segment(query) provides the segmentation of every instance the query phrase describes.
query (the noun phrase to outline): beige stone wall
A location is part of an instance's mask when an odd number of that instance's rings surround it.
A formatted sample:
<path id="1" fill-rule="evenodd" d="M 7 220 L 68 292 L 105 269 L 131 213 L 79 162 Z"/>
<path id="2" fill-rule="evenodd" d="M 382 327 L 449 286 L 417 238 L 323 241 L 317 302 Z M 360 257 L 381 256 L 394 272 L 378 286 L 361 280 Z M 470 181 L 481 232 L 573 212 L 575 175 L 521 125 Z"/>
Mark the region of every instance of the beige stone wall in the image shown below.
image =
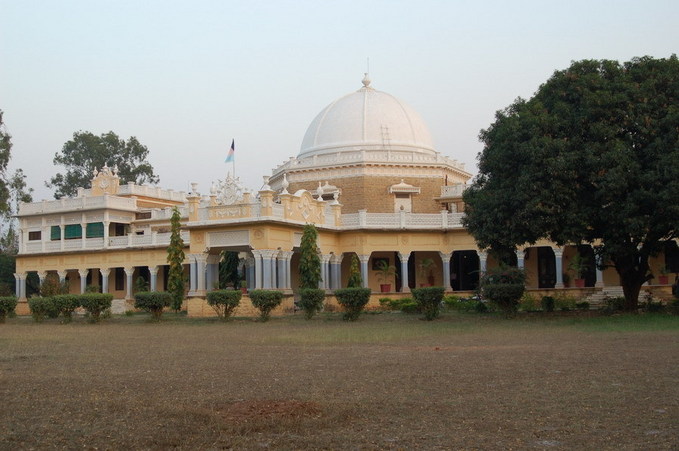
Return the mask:
<path id="1" fill-rule="evenodd" d="M 217 316 L 213 308 L 209 305 L 205 299 L 199 298 L 189 298 L 186 303 L 188 317 L 215 317 Z M 237 317 L 259 317 L 260 311 L 253 306 L 248 295 L 246 293 L 241 299 L 240 303 L 232 316 Z M 271 312 L 271 316 L 281 316 L 294 313 L 294 300 L 292 296 L 285 296 L 282 301 L 281 305 Z"/>
<path id="2" fill-rule="evenodd" d="M 441 188 L 444 183 L 444 176 L 433 178 L 382 176 L 371 175 L 333 179 L 328 179 L 329 183 L 341 189 L 340 203 L 342 204 L 342 213 L 354 213 L 362 209 L 366 209 L 370 212 L 383 213 L 394 213 L 394 195 L 388 192 L 390 186 L 400 183 L 402 179 L 406 183 L 421 188 L 420 194 L 412 194 L 412 213 L 438 213 L 441 209 L 440 204 L 433 198 L 440 196 Z M 291 183 L 288 190 L 294 192 L 300 189 L 305 189 L 315 193 L 319 182 L 305 182 Z M 323 178 L 323 182 L 327 181 Z"/>

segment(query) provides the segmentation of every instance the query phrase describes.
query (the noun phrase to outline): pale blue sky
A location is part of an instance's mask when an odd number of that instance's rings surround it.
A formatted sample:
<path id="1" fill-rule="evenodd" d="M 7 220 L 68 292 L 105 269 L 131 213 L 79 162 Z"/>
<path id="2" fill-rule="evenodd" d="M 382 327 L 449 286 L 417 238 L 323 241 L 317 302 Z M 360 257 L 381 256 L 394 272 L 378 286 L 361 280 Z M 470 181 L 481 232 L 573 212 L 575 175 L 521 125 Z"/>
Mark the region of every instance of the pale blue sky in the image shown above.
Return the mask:
<path id="1" fill-rule="evenodd" d="M 231 167 L 223 162 L 232 138 L 236 140 L 237 172 L 251 189 L 259 189 L 262 175 L 297 153 L 308 124 L 326 104 L 358 88 L 369 56 L 372 86 L 395 96 L 414 107 L 428 124 L 437 150 L 466 164 L 468 170 L 475 174 L 479 130 L 491 124 L 496 110 L 506 107 L 518 96 L 529 97 L 555 70 L 567 67 L 571 61 L 586 58 L 628 60 L 635 56 L 666 57 L 676 52 L 679 41 L 679 2 L 673 1 L 417 1 L 17 1 L 0 0 L 0 107 L 14 142 L 12 167 L 23 167 L 38 199 L 53 197 L 43 182 L 60 169 L 51 164 L 54 155 L 77 129 L 98 134 L 112 130 L 124 138 L 135 136 L 150 149 L 150 160 L 164 187 L 187 191 L 189 181 L 198 181 L 204 193 L 212 180 L 222 179 Z"/>

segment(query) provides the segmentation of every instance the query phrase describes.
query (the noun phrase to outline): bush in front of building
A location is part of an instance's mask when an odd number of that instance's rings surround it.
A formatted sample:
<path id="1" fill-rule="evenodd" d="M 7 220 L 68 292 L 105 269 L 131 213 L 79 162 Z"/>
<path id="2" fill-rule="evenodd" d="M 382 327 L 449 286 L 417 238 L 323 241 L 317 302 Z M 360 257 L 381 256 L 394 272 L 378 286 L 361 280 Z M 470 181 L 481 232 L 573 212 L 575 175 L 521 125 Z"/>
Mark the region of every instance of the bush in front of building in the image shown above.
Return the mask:
<path id="1" fill-rule="evenodd" d="M 55 310 L 52 299 L 51 297 L 33 296 L 28 301 L 28 305 L 32 316 L 35 322 L 40 323 L 44 321 L 45 317 L 51 314 Z"/>
<path id="2" fill-rule="evenodd" d="M 525 289 L 526 274 L 524 270 L 519 268 L 502 266 L 503 267 L 489 269 L 481 278 L 479 284 L 483 297 L 490 300 L 504 312 L 506 316 L 512 316 L 516 311 L 520 300 L 524 293 Z"/>
<path id="3" fill-rule="evenodd" d="M 17 298 L 14 296 L 2 296 L 0 299 L 0 323 L 4 323 L 7 316 L 13 314 L 17 304 Z"/>
<path id="4" fill-rule="evenodd" d="M 306 319 L 311 319 L 314 315 L 314 314 L 322 309 L 325 298 L 325 290 L 316 288 L 304 288 L 300 290 L 300 299 L 298 304 L 303 311 Z"/>
<path id="5" fill-rule="evenodd" d="M 343 307 L 345 311 L 343 316 L 344 320 L 351 321 L 357 320 L 365 306 L 369 302 L 371 292 L 370 288 L 352 287 L 335 290 L 335 295 L 339 304 Z"/>
<path id="6" fill-rule="evenodd" d="M 80 307 L 80 303 L 79 296 L 74 294 L 62 294 L 60 295 L 56 295 L 51 298 L 55 308 L 58 312 L 62 315 L 64 323 L 68 323 L 72 321 L 72 315 L 75 310 Z"/>
<path id="7" fill-rule="evenodd" d="M 226 289 L 222 290 L 209 291 L 206 296 L 208 305 L 210 305 L 215 311 L 221 320 L 227 320 L 233 313 L 240 303 L 242 293 L 240 290 L 230 289 Z"/>
<path id="8" fill-rule="evenodd" d="M 172 294 L 168 292 L 150 291 L 142 291 L 135 293 L 135 308 L 149 312 L 155 321 L 160 321 L 164 308 L 169 307 L 172 300 Z"/>
<path id="9" fill-rule="evenodd" d="M 426 320 L 429 321 L 436 319 L 440 313 L 440 308 L 444 293 L 444 287 L 424 287 L 420 288 L 416 288 L 412 290 L 413 297 L 419 306 Z"/>
<path id="10" fill-rule="evenodd" d="M 81 305 L 90 315 L 92 322 L 99 322 L 101 318 L 101 314 L 106 310 L 111 308 L 113 296 L 112 294 L 104 293 L 86 293 L 78 296 Z"/>
<path id="11" fill-rule="evenodd" d="M 542 308 L 545 312 L 553 312 L 555 307 L 555 301 L 554 297 L 550 296 L 543 296 L 541 300 L 541 304 Z"/>
<path id="12" fill-rule="evenodd" d="M 254 307 L 260 310 L 260 318 L 262 322 L 268 321 L 271 311 L 281 304 L 283 296 L 282 292 L 275 290 L 256 289 L 249 292 L 250 299 Z"/>

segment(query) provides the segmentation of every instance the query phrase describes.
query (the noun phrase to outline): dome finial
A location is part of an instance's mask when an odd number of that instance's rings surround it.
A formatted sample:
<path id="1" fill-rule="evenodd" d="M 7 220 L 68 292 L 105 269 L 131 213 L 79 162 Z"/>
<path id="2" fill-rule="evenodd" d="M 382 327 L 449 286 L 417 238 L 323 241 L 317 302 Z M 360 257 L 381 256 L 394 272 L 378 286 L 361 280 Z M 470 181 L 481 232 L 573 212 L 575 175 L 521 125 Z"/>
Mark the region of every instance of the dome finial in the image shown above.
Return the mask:
<path id="1" fill-rule="evenodd" d="M 369 77 L 367 72 L 365 73 L 364 74 L 364 78 L 362 79 L 362 83 L 364 86 L 364 87 L 368 88 L 371 82 L 371 81 Z"/>

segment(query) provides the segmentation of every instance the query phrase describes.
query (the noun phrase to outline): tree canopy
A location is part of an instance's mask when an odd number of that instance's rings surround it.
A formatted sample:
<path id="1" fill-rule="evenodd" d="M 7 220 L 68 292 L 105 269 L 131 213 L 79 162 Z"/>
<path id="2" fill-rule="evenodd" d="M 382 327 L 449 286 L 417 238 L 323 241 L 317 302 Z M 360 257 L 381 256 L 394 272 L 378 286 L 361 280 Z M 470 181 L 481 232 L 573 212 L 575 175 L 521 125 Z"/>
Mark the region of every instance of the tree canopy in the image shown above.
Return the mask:
<path id="1" fill-rule="evenodd" d="M 47 182 L 46 186 L 55 189 L 54 197 L 58 199 L 62 197 L 74 197 L 77 193 L 77 188 L 89 186 L 94 168 L 99 169 L 105 166 L 118 168 L 118 174 L 121 184 L 132 182 L 139 184 L 159 182 L 159 177 L 155 174 L 152 166 L 147 160 L 149 152 L 147 147 L 141 144 L 134 136 L 125 141 L 112 131 L 98 136 L 86 131 L 80 131 L 73 134 L 73 139 L 66 142 L 60 152 L 56 153 L 52 163 L 56 165 L 64 166 L 66 170 L 65 174 L 58 173 Z"/>
<path id="2" fill-rule="evenodd" d="M 0 251 L 10 254 L 16 254 L 18 250 L 18 239 L 15 227 L 15 221 L 12 216 L 18 211 L 19 202 L 32 202 L 32 189 L 27 187 L 26 181 L 26 177 L 22 169 L 18 169 L 12 173 L 8 173 L 8 165 L 11 159 L 11 151 L 12 147 L 11 136 L 4 125 L 3 118 L 3 113 L 0 109 L 0 221 L 2 224 L 0 236 Z"/>
<path id="3" fill-rule="evenodd" d="M 318 253 L 317 240 L 318 234 L 314 224 L 306 224 L 304 227 L 300 247 L 300 261 L 299 265 L 300 281 L 300 287 L 310 289 L 318 288 L 319 284 L 322 280 L 321 271 L 321 262 Z"/>
<path id="4" fill-rule="evenodd" d="M 636 309 L 640 286 L 650 278 L 648 259 L 659 252 L 665 241 L 676 238 L 679 227 L 679 81 L 679 60 L 673 55 L 668 59 L 636 58 L 628 62 L 586 60 L 572 63 L 566 70 L 556 71 L 530 100 L 518 99 L 506 109 L 497 112 L 495 122 L 479 134 L 485 148 L 479 155 L 479 173 L 464 195 L 466 217 L 464 222 L 481 247 L 494 249 L 499 253 L 545 238 L 560 244 L 593 243 L 601 265 L 612 264 L 620 275 L 628 310 Z"/>

